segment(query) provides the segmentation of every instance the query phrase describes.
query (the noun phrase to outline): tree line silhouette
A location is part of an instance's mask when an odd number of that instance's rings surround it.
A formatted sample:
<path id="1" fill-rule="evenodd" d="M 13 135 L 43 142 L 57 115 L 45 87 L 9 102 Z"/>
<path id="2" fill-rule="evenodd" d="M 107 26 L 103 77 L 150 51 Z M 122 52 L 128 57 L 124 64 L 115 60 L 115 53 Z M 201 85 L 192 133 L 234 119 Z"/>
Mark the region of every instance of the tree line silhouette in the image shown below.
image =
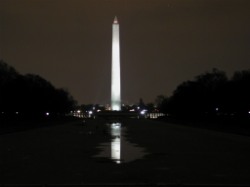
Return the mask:
<path id="1" fill-rule="evenodd" d="M 21 75 L 12 67 L 3 61 L 1 59 L 0 64 L 0 115 L 25 115 L 32 116 L 43 115 L 47 114 L 52 115 L 64 114 L 70 110 L 74 107 L 76 103 L 72 96 L 64 89 L 59 89 L 55 88 L 52 84 L 43 78 L 38 75 L 32 74 Z"/>
<path id="2" fill-rule="evenodd" d="M 231 79 L 227 77 L 225 72 L 215 69 L 213 70 L 197 76 L 192 80 L 186 81 L 180 84 L 173 93 L 172 97 L 162 99 L 159 105 L 161 111 L 171 116 L 178 117 L 211 117 L 216 116 L 245 117 L 250 117 L 250 70 L 238 71 L 234 73 Z"/>

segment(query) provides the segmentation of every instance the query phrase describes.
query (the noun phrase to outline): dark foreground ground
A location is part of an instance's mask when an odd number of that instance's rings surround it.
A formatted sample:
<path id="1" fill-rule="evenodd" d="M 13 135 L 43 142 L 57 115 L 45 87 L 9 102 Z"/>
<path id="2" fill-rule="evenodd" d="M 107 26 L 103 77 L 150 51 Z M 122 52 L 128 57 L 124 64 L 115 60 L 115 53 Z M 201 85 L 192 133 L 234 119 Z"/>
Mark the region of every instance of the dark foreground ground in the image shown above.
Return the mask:
<path id="1" fill-rule="evenodd" d="M 145 148 L 148 153 L 141 159 L 132 162 L 121 164 L 117 164 L 107 159 L 94 158 L 93 156 L 99 153 L 98 145 L 103 142 L 108 142 L 110 138 L 105 120 L 90 120 L 85 123 L 81 121 L 75 121 L 66 123 L 66 124 L 11 133 L 5 133 L 0 135 L 0 185 L 13 184 L 38 184 L 42 186 L 60 184 L 81 184 L 86 185 L 109 184 L 147 185 L 151 186 L 164 184 L 181 186 L 190 185 L 226 185 L 250 185 L 250 137 L 227 133 L 219 132 L 173 124 L 147 120 L 131 120 L 122 120 L 122 125 L 126 127 L 128 140 Z"/>

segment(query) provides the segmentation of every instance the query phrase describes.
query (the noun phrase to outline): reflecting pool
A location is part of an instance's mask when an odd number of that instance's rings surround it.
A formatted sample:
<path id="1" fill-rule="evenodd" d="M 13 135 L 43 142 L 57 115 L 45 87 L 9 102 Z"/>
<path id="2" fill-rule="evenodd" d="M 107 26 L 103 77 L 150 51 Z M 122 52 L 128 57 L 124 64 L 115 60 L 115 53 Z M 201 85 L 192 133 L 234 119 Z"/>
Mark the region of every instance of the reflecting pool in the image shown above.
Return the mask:
<path id="1" fill-rule="evenodd" d="M 140 147 L 137 145 L 129 142 L 126 137 L 126 127 L 123 127 L 121 123 L 117 122 L 116 123 L 106 124 L 109 126 L 110 130 L 111 137 L 111 142 L 107 143 L 103 143 L 98 146 L 101 150 L 101 152 L 93 157 L 105 158 L 109 158 L 117 164 L 130 162 L 139 159 L 143 158 L 143 156 L 147 154 L 144 148 Z"/>

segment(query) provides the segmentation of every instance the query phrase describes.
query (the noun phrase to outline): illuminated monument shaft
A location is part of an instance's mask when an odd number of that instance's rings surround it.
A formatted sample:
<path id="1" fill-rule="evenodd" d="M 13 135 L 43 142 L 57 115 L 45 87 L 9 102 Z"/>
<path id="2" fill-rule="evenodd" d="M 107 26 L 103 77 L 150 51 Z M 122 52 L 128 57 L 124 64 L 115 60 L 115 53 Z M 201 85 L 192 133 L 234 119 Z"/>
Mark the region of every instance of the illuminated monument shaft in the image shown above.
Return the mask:
<path id="1" fill-rule="evenodd" d="M 114 112 L 114 110 L 119 111 L 121 110 L 121 98 L 120 93 L 121 95 L 120 86 L 120 52 L 119 33 L 119 24 L 116 16 L 115 18 L 112 27 L 112 67 L 111 94 L 111 108 Z"/>

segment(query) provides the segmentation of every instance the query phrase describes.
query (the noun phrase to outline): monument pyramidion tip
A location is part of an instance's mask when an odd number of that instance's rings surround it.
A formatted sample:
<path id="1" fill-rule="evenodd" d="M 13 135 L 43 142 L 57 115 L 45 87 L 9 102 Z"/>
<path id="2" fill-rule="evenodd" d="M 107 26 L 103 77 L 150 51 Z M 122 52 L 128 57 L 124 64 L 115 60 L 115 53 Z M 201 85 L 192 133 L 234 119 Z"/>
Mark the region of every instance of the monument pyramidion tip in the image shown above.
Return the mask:
<path id="1" fill-rule="evenodd" d="M 114 21 L 113 23 L 116 24 L 118 24 L 118 21 L 117 16 L 115 16 Z"/>

